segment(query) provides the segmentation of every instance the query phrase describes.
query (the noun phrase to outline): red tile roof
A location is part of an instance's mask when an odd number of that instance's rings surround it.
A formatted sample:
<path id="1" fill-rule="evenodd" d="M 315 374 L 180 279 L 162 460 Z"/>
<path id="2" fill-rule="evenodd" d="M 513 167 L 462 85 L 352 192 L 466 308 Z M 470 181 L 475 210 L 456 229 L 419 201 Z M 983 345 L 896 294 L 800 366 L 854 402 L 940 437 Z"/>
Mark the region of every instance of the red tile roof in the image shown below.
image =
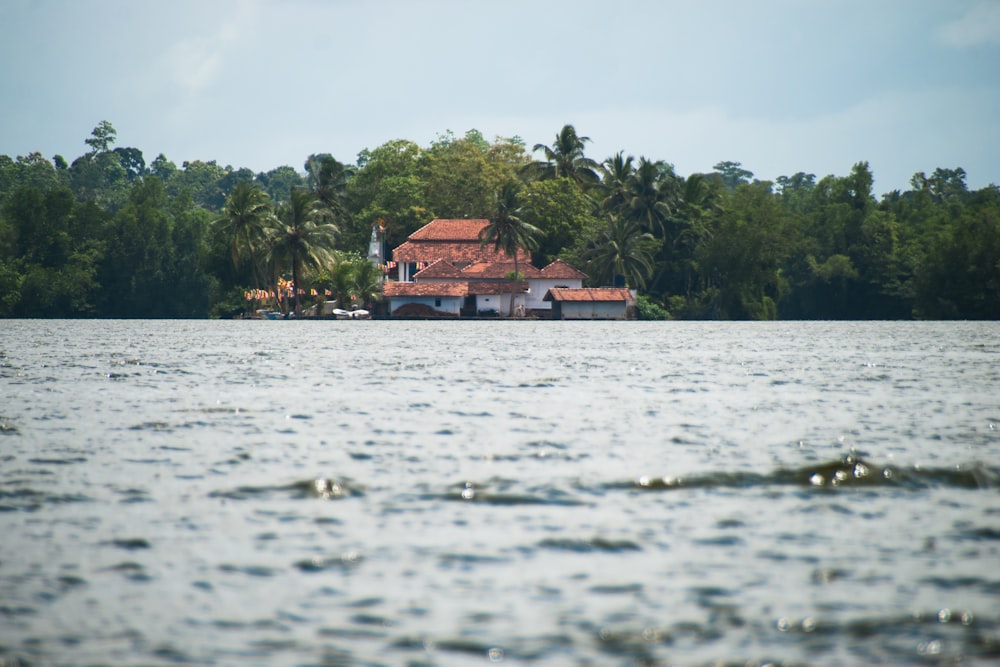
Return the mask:
<path id="1" fill-rule="evenodd" d="M 442 259 L 461 265 L 466 265 L 480 261 L 512 260 L 503 251 L 497 252 L 492 244 L 481 245 L 479 241 L 479 234 L 490 222 L 484 219 L 439 219 L 431 222 L 411 234 L 406 242 L 393 249 L 392 259 L 401 262 L 432 262 Z M 530 254 L 522 248 L 517 256 L 519 260 L 530 261 Z"/>
<path id="2" fill-rule="evenodd" d="M 478 241 L 472 242 L 426 241 L 407 241 L 393 250 L 392 256 L 394 261 L 401 262 L 433 262 L 439 260 L 444 260 L 454 264 L 467 265 L 479 261 L 489 262 L 508 258 L 504 253 L 496 253 L 491 245 L 481 246 Z M 523 253 L 518 258 L 528 259 L 527 253 Z"/>
<path id="3" fill-rule="evenodd" d="M 434 262 L 429 266 L 413 275 L 413 279 L 418 281 L 424 279 L 458 278 L 459 279 L 463 278 L 462 271 L 451 263 L 445 260 L 441 259 Z"/>
<path id="4" fill-rule="evenodd" d="M 468 284 L 464 282 L 424 283 L 394 282 L 388 282 L 383 285 L 383 293 L 385 297 L 465 297 L 468 293 Z"/>
<path id="5" fill-rule="evenodd" d="M 582 280 L 586 278 L 586 275 L 571 265 L 560 259 L 556 259 L 541 270 L 542 277 L 556 279 L 578 279 Z"/>
<path id="6" fill-rule="evenodd" d="M 466 267 L 461 271 L 464 278 L 471 279 L 505 279 L 508 274 L 514 272 L 514 265 L 513 261 L 503 262 L 496 261 L 492 262 L 478 262 Z M 517 267 L 519 272 L 526 278 L 537 278 L 541 277 L 541 271 L 529 263 L 525 263 L 519 262 Z"/>
<path id="7" fill-rule="evenodd" d="M 544 301 L 575 302 L 630 302 L 632 298 L 629 290 L 625 288 L 551 288 L 544 297 Z"/>
<path id="8" fill-rule="evenodd" d="M 435 219 L 410 235 L 408 240 L 427 241 L 474 241 L 478 243 L 480 231 L 490 223 L 485 219 Z"/>

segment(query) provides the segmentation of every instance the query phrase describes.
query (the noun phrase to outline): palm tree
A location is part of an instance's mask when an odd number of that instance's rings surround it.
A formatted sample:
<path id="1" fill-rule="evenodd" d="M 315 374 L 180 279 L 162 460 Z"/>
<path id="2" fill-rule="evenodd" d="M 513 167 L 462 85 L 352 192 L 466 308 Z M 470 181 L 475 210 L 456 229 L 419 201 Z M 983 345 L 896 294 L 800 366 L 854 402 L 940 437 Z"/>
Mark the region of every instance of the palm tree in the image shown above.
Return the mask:
<path id="1" fill-rule="evenodd" d="M 659 232 L 665 240 L 668 232 L 668 223 L 677 201 L 677 179 L 671 166 L 660 161 L 652 161 L 642 157 L 627 181 L 627 204 L 628 216 L 634 220 L 640 221 L 647 231 L 654 233 Z"/>
<path id="2" fill-rule="evenodd" d="M 514 260 L 514 280 L 520 280 L 518 257 L 522 249 L 531 251 L 538 247 L 538 236 L 541 232 L 538 228 L 524 221 L 519 217 L 522 212 L 518 198 L 519 184 L 514 181 L 507 181 L 496 195 L 494 218 L 482 229 L 479 236 L 480 244 L 485 245 L 492 243 L 496 252 L 502 251 Z M 513 291 L 511 291 L 509 315 L 513 315 Z"/>
<path id="3" fill-rule="evenodd" d="M 602 185 L 605 195 L 600 204 L 603 211 L 610 213 L 624 213 L 630 199 L 628 191 L 630 181 L 634 175 L 635 169 L 633 162 L 634 158 L 630 155 L 626 157 L 620 150 L 613 156 L 605 160 L 601 165 L 602 179 Z"/>
<path id="4" fill-rule="evenodd" d="M 338 308 L 346 310 L 350 308 L 354 294 L 354 263 L 356 256 L 344 251 L 334 251 L 333 256 L 333 262 L 326 272 L 332 292 Z"/>
<path id="5" fill-rule="evenodd" d="M 683 179 L 682 194 L 671 219 L 678 230 L 673 241 L 673 246 L 679 257 L 679 266 L 684 293 L 690 297 L 694 288 L 694 282 L 698 272 L 697 250 L 712 239 L 713 227 L 722 211 L 720 190 L 723 186 L 720 180 L 707 178 L 704 174 L 693 174 Z"/>
<path id="6" fill-rule="evenodd" d="M 241 259 L 249 258 L 252 262 L 255 287 L 259 287 L 260 269 L 259 260 L 266 230 L 272 226 L 274 215 L 268 196 L 257 184 L 245 180 L 237 183 L 233 188 L 225 204 L 222 217 L 212 221 L 213 232 L 220 238 L 225 238 L 231 249 L 231 256 L 234 267 L 238 271 Z"/>
<path id="7" fill-rule="evenodd" d="M 320 268 L 333 262 L 334 239 L 338 229 L 330 220 L 330 213 L 309 190 L 293 187 L 288 203 L 279 209 L 277 226 L 272 230 L 269 240 L 270 258 L 278 264 L 287 263 L 291 268 L 295 300 L 295 314 L 300 312 L 299 291 L 302 287 L 300 281 L 301 270 L 305 268 Z"/>
<path id="8" fill-rule="evenodd" d="M 533 163 L 533 167 L 539 172 L 542 178 L 555 178 L 564 177 L 569 178 L 583 186 L 591 185 L 597 183 L 599 179 L 597 172 L 600 167 L 597 163 L 584 155 L 584 146 L 586 142 L 590 141 L 589 137 L 578 137 L 574 126 L 566 124 L 556 136 L 555 143 L 550 147 L 540 143 L 534 146 L 533 152 L 542 151 L 546 161 Z"/>
<path id="9" fill-rule="evenodd" d="M 637 221 L 618 215 L 611 215 L 594 244 L 587 253 L 591 275 L 612 282 L 616 276 L 623 276 L 627 284 L 643 288 L 653 271 L 653 261 L 651 251 L 656 242 L 651 235 L 643 230 Z"/>
<path id="10" fill-rule="evenodd" d="M 339 307 L 350 310 L 351 304 L 359 302 L 369 309 L 381 296 L 383 281 L 382 269 L 377 265 L 355 253 L 343 251 L 334 251 L 332 265 L 328 266 L 324 273 L 325 279 Z"/>
<path id="11" fill-rule="evenodd" d="M 383 274 L 381 268 L 365 258 L 358 258 L 354 268 L 353 279 L 355 294 L 360 302 L 368 308 L 381 297 L 383 282 Z"/>
<path id="12" fill-rule="evenodd" d="M 354 169 L 341 163 L 328 154 L 309 155 L 305 165 L 308 188 L 321 203 L 330 210 L 336 221 L 345 221 L 350 217 L 345 201 L 347 184 L 354 173 Z"/>

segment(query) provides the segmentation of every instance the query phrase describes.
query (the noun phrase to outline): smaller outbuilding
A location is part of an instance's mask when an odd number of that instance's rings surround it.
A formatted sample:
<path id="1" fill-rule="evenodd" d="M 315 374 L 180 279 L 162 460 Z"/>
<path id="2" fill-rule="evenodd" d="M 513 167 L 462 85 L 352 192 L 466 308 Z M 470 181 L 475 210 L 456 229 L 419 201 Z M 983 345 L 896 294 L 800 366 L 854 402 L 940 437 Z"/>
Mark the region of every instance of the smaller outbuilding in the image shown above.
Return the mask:
<path id="1" fill-rule="evenodd" d="M 550 288 L 544 296 L 544 300 L 552 303 L 552 318 L 568 320 L 623 320 L 628 318 L 629 307 L 634 305 L 634 297 L 630 290 L 623 288 L 605 288 Z"/>
<path id="2" fill-rule="evenodd" d="M 388 302 L 389 316 L 398 317 L 458 317 L 468 294 L 468 284 L 464 282 L 420 283 L 388 282 L 383 285 L 383 294 Z"/>

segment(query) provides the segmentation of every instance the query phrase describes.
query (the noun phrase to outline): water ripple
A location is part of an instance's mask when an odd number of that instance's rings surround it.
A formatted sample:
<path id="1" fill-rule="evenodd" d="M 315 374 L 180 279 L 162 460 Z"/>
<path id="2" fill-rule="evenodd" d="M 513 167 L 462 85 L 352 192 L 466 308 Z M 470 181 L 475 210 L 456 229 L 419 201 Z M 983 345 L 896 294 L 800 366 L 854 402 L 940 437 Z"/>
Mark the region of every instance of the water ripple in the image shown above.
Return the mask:
<path id="1" fill-rule="evenodd" d="M 212 498 L 220 498 L 235 500 L 268 499 L 278 495 L 295 499 L 319 498 L 328 500 L 345 498 L 364 495 L 364 487 L 346 479 L 336 480 L 321 478 L 305 480 L 283 485 L 241 486 L 233 489 L 213 491 L 207 495 Z"/>
<path id="2" fill-rule="evenodd" d="M 854 455 L 846 455 L 840 460 L 788 469 L 783 468 L 767 473 L 745 472 L 718 472 L 680 477 L 664 477 L 643 476 L 634 481 L 609 483 L 606 487 L 612 489 L 633 488 L 652 491 L 661 490 L 745 488 L 775 486 L 793 486 L 834 489 L 848 487 L 894 487 L 908 489 L 920 489 L 934 487 L 946 487 L 972 489 L 991 489 L 1000 485 L 1000 468 L 992 468 L 979 463 L 970 466 L 936 467 L 913 466 L 908 468 L 885 466 L 881 467 Z"/>

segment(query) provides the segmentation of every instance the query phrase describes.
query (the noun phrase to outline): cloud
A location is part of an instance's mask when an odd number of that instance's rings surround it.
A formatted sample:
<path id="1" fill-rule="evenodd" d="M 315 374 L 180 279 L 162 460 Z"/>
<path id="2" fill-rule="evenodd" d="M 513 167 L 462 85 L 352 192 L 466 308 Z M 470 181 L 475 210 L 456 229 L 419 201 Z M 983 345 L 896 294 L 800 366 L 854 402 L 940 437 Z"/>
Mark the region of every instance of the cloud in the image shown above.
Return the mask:
<path id="1" fill-rule="evenodd" d="M 994 2 L 985 2 L 976 5 L 965 15 L 942 26 L 937 35 L 940 42 L 947 46 L 961 49 L 982 46 L 995 46 L 1000 45 L 1000 3 Z"/>
<path id="2" fill-rule="evenodd" d="M 201 24 L 208 25 L 218 24 L 218 28 L 209 34 L 190 36 L 171 45 L 161 57 L 170 80 L 186 93 L 193 94 L 202 92 L 217 84 L 222 73 L 226 70 L 228 63 L 239 44 L 254 32 L 258 12 L 255 4 L 247 2 L 239 4 L 240 10 L 227 15 L 225 20 L 217 22 L 210 18 Z"/>

